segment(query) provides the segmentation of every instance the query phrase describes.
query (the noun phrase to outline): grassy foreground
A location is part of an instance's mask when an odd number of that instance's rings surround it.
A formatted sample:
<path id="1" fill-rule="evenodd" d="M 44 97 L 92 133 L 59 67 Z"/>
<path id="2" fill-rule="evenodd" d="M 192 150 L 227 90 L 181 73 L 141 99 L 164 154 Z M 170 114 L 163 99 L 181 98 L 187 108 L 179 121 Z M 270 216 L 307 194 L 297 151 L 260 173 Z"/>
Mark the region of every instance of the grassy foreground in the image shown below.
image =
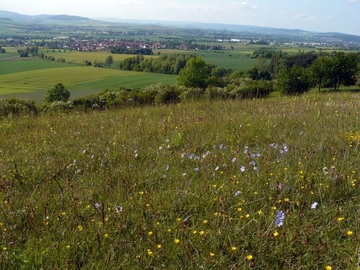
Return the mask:
<path id="1" fill-rule="evenodd" d="M 359 265 L 359 222 L 360 206 L 358 145 L 360 138 L 360 129 L 358 123 L 360 108 L 360 95 L 348 94 L 329 94 L 247 101 L 209 102 L 92 113 L 3 119 L 0 123 L 1 146 L 0 223 L 1 228 L 0 269 L 249 269 L 357 269 Z"/>

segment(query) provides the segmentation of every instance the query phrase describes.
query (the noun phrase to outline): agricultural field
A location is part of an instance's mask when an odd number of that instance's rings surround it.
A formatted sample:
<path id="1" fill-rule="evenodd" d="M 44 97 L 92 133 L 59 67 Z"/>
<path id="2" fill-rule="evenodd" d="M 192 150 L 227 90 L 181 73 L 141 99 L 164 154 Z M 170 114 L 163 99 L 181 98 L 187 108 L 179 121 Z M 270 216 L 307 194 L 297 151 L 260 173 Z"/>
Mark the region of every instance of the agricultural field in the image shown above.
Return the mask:
<path id="1" fill-rule="evenodd" d="M 25 60 L 18 58 L 9 60 L 4 59 L 0 61 L 0 68 L 3 72 L 0 76 L 1 81 L 0 90 L 0 97 L 17 97 L 33 99 L 38 102 L 42 100 L 46 90 L 59 82 L 63 83 L 71 92 L 73 98 L 88 94 L 97 93 L 106 89 L 117 89 L 122 86 L 132 88 L 143 88 L 152 84 L 162 83 L 166 85 L 171 85 L 176 83 L 176 76 L 170 75 L 123 71 L 114 69 L 87 67 L 74 64 L 66 63 L 53 62 L 45 60 L 26 58 Z"/>
<path id="2" fill-rule="evenodd" d="M 358 121 L 360 110 L 360 96 L 356 93 L 309 94 L 300 96 L 256 100 L 185 103 L 174 105 L 123 109 L 118 111 L 48 115 L 7 118 L 0 120 L 0 138 L 7 138 L 0 145 L 1 160 L 0 167 L 0 224 L 2 232 L 0 239 L 0 268 L 35 269 L 223 269 L 359 269 L 359 218 L 360 192 L 358 187 L 360 174 L 358 156 L 360 137 Z"/>

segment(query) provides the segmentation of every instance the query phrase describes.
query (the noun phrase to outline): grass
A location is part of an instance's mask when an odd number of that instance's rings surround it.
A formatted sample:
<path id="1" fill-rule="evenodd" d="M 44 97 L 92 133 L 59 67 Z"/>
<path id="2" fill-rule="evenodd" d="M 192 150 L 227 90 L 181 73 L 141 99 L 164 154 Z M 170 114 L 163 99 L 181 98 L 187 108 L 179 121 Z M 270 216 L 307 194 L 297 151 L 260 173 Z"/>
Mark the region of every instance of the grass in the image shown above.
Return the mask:
<path id="1" fill-rule="evenodd" d="M 360 201 L 358 160 L 360 95 L 350 93 L 332 93 L 244 101 L 206 102 L 129 109 L 118 111 L 48 115 L 2 119 L 0 123 L 0 136 L 7 139 L 2 142 L 0 170 L 1 177 L 0 210 L 1 241 L 0 262 L 1 268 L 32 269 L 143 269 L 147 268 L 160 269 L 326 269 L 357 269 L 359 265 L 359 209 Z M 275 221 L 279 213 L 284 213 L 283 224 L 277 227 Z"/>

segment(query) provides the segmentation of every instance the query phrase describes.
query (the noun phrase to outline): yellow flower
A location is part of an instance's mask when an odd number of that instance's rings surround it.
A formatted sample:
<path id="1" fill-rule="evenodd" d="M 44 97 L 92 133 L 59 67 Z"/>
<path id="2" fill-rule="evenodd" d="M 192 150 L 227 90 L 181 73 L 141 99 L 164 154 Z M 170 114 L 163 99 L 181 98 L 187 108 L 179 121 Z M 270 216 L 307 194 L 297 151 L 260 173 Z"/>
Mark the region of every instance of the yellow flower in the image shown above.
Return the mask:
<path id="1" fill-rule="evenodd" d="M 251 255 L 247 255 L 246 258 L 249 262 L 250 261 L 253 259 L 253 256 Z"/>
<path id="2" fill-rule="evenodd" d="M 170 233 L 171 231 L 170 227 L 169 229 L 168 227 L 167 232 Z"/>
<path id="3" fill-rule="evenodd" d="M 250 217 L 250 214 L 246 214 L 245 217 L 248 218 Z"/>
<path id="4" fill-rule="evenodd" d="M 152 251 L 149 249 L 147 249 L 147 253 L 148 255 L 152 255 Z"/>
<path id="5" fill-rule="evenodd" d="M 157 247 L 159 249 L 162 247 L 161 244 L 158 244 Z"/>
<path id="6" fill-rule="evenodd" d="M 153 233 L 154 232 L 150 231 L 148 233 L 149 236 L 153 235 Z"/>
<path id="7" fill-rule="evenodd" d="M 140 191 L 139 194 L 142 195 L 145 193 L 142 191 Z"/>
<path id="8" fill-rule="evenodd" d="M 83 228 L 80 224 L 78 227 L 79 232 L 80 231 L 84 230 L 83 229 Z"/>
<path id="9" fill-rule="evenodd" d="M 8 249 L 5 247 L 2 248 L 4 252 L 5 251 Z"/>
<path id="10" fill-rule="evenodd" d="M 193 230 L 192 233 L 195 234 L 198 232 L 195 230 Z"/>
<path id="11" fill-rule="evenodd" d="M 337 220 L 339 222 L 343 221 L 345 219 L 342 217 L 338 217 Z"/>
<path id="12" fill-rule="evenodd" d="M 207 224 L 208 222 L 208 220 L 203 220 L 203 224 Z"/>
<path id="13" fill-rule="evenodd" d="M 205 233 L 202 229 L 199 233 L 201 235 L 203 235 Z"/>
<path id="14" fill-rule="evenodd" d="M 104 237 L 107 238 L 108 236 L 107 232 L 105 235 L 104 233 Z"/>
<path id="15" fill-rule="evenodd" d="M 353 234 L 353 232 L 349 230 L 348 232 L 347 230 L 347 235 L 350 236 L 354 235 Z"/>
<path id="16" fill-rule="evenodd" d="M 236 251 L 237 249 L 237 248 L 233 246 L 234 247 L 231 247 L 232 252 L 233 251 Z"/>
<path id="17" fill-rule="evenodd" d="M 328 270 L 332 270 L 332 267 L 328 265 L 324 267 L 326 268 L 324 269 Z"/>
<path id="18" fill-rule="evenodd" d="M 240 212 L 242 211 L 242 208 L 237 208 L 237 211 Z"/>
<path id="19" fill-rule="evenodd" d="M 208 254 L 212 257 L 216 255 L 215 254 L 211 252 Z"/>
<path id="20" fill-rule="evenodd" d="M 66 249 L 70 249 L 70 247 L 72 246 L 68 245 L 67 244 Z"/>
<path id="21" fill-rule="evenodd" d="M 276 230 L 273 234 L 274 237 L 277 237 L 279 234 Z"/>
<path id="22" fill-rule="evenodd" d="M 181 241 L 180 240 L 176 238 L 175 240 L 174 238 L 174 243 L 177 244 Z"/>

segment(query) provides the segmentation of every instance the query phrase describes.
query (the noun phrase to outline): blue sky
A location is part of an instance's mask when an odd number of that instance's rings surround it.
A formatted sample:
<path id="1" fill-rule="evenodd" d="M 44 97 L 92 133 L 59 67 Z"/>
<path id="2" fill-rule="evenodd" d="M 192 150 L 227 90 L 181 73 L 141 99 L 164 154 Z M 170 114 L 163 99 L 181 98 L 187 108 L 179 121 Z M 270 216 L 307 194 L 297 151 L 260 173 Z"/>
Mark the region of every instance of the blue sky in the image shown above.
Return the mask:
<path id="1" fill-rule="evenodd" d="M 0 0 L 0 9 L 29 15 L 50 14 L 64 14 L 84 16 L 94 18 L 108 17 L 126 19 L 147 19 L 181 21 L 187 21 L 265 26 L 281 28 L 299 29 L 322 32 L 339 32 L 360 35 L 360 0 L 242 0 L 238 1 L 234 0 L 170 0 L 166 1 L 156 0 L 147 1 L 143 0 L 67 0 L 58 1 L 38 0 Z"/>

